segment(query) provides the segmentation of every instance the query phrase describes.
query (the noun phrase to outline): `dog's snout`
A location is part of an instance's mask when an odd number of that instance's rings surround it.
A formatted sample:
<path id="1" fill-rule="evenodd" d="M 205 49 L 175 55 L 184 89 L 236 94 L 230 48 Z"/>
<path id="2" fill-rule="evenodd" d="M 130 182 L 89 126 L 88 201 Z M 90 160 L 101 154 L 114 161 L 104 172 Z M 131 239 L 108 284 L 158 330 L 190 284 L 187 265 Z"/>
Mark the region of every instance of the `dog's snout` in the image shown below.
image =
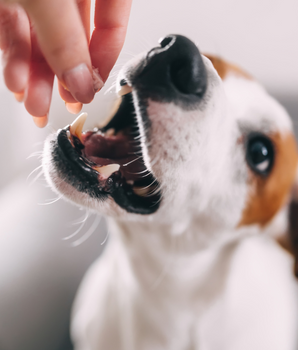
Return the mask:
<path id="1" fill-rule="evenodd" d="M 136 78 L 136 82 L 148 95 L 154 99 L 176 102 L 174 101 L 196 102 L 202 98 L 206 90 L 207 84 L 207 75 L 205 66 L 200 53 L 197 47 L 192 41 L 185 37 L 180 35 L 168 35 L 160 41 L 160 46 L 154 48 L 148 53 L 142 70 Z"/>
<path id="2" fill-rule="evenodd" d="M 171 81 L 180 92 L 187 94 L 197 94 L 202 95 L 206 88 L 207 79 L 205 67 L 198 49 L 194 43 L 185 37 L 181 36 L 168 36 L 161 40 L 160 44 L 162 48 L 166 49 L 165 54 L 165 64 L 169 64 L 169 77 Z"/>

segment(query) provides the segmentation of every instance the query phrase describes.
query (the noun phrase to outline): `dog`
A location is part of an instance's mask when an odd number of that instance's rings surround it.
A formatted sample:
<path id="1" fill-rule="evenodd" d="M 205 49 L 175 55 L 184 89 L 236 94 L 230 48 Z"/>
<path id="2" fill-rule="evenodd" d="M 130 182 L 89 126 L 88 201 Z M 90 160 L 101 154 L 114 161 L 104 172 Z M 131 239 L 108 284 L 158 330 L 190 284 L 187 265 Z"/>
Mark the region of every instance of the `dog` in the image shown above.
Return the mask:
<path id="1" fill-rule="evenodd" d="M 295 218 L 295 207 L 291 206 L 291 193 L 296 178 L 298 154 L 291 121 L 284 108 L 267 93 L 262 86 L 243 70 L 214 56 L 202 55 L 192 41 L 182 35 L 168 35 L 160 41 L 158 46 L 138 56 L 124 66 L 117 79 L 117 91 L 120 100 L 116 111 L 105 124 L 90 131 L 82 132 L 86 114 L 79 116 L 72 124 L 50 136 L 45 144 L 43 166 L 47 180 L 54 190 L 74 203 L 107 216 L 110 233 L 109 244 L 100 259 L 93 264 L 83 280 L 73 307 L 71 331 L 76 350 L 187 350 L 244 350 L 248 349 L 293 350 L 297 348 L 298 304 L 297 285 L 292 271 L 293 257 L 284 247 L 295 255 L 296 239 L 295 232 L 286 239 L 283 235 L 290 232 L 289 213 Z"/>

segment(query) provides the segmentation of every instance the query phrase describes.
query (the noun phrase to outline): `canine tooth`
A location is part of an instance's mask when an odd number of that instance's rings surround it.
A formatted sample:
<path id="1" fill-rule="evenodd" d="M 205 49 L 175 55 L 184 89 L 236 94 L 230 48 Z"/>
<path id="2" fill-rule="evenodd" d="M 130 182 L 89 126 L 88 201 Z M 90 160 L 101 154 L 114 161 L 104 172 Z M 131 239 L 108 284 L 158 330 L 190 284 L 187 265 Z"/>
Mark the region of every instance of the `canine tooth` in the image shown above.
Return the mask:
<path id="1" fill-rule="evenodd" d="M 71 135 L 69 130 L 67 130 L 66 133 L 69 140 L 71 140 Z"/>
<path id="2" fill-rule="evenodd" d="M 70 126 L 70 130 L 71 134 L 79 138 L 82 143 L 82 141 L 81 136 L 83 127 L 88 115 L 86 114 L 88 113 L 81 113 L 74 121 Z"/>
<path id="3" fill-rule="evenodd" d="M 132 87 L 126 84 L 127 85 L 121 86 L 120 90 L 118 90 L 118 94 L 119 96 L 123 96 L 131 92 L 132 92 Z"/>
<path id="4" fill-rule="evenodd" d="M 133 186 L 133 190 L 136 195 L 141 196 L 145 196 L 151 191 L 150 187 L 139 187 L 135 186 L 134 188 Z"/>
<path id="5" fill-rule="evenodd" d="M 107 178 L 115 172 L 119 170 L 120 166 L 119 164 L 110 164 L 105 166 L 99 167 L 94 167 L 94 169 L 100 173 L 103 176 Z"/>
<path id="6" fill-rule="evenodd" d="M 115 135 L 115 129 L 113 128 L 111 128 L 107 130 L 105 134 L 107 136 L 111 136 Z"/>

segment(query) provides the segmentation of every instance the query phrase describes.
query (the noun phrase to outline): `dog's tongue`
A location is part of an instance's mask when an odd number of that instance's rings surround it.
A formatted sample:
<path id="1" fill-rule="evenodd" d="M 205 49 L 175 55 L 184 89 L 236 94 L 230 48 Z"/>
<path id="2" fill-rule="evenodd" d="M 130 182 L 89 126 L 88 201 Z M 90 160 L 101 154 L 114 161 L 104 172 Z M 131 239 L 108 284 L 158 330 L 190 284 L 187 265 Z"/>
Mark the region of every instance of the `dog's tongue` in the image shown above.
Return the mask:
<path id="1" fill-rule="evenodd" d="M 87 132 L 84 136 L 84 147 L 83 153 L 85 157 L 97 165 L 95 168 L 98 172 L 102 166 L 104 166 L 113 164 L 114 166 L 118 165 L 122 174 L 128 181 L 131 180 L 133 181 L 140 178 L 140 173 L 146 169 L 141 158 L 135 153 L 139 150 L 129 138 L 128 134 L 119 133 L 116 135 L 106 136 L 98 132 Z"/>

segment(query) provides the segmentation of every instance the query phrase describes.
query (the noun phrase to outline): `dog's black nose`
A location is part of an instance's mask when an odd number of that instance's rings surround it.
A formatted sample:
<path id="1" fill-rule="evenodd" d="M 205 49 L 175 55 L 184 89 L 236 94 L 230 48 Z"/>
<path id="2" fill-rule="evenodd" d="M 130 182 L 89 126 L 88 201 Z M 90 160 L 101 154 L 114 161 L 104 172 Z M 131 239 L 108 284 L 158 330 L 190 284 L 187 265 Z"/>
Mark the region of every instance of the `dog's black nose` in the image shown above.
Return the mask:
<path id="1" fill-rule="evenodd" d="M 197 47 L 192 41 L 185 37 L 180 35 L 168 35 L 160 41 L 160 46 L 153 48 L 147 55 L 143 65 L 135 78 L 135 83 L 145 95 L 156 100 L 161 100 L 167 102 L 173 101 L 189 103 L 197 102 L 202 99 L 207 87 L 207 75 L 205 66 L 200 53 Z"/>

